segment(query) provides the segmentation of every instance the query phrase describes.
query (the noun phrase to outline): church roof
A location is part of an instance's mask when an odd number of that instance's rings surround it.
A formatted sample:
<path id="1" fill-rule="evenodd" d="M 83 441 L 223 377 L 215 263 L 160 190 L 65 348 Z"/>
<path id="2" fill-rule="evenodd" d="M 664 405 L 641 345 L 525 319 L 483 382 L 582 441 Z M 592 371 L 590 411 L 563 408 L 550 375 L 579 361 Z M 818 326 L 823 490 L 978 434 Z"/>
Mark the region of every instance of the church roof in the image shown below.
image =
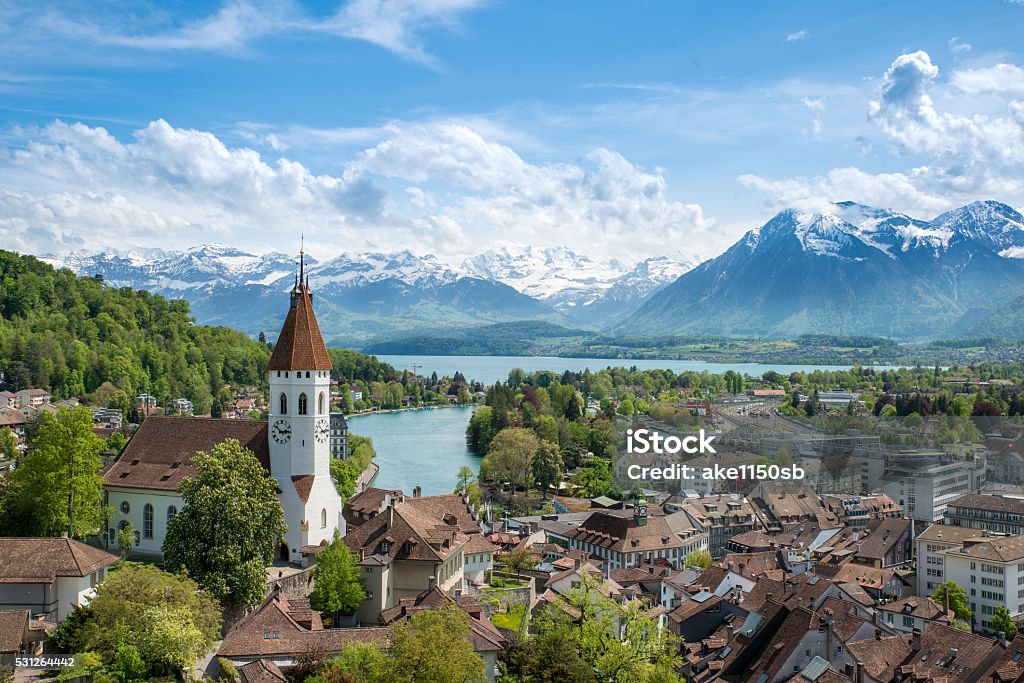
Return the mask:
<path id="1" fill-rule="evenodd" d="M 307 283 L 300 280 L 292 291 L 291 306 L 274 348 L 268 367 L 269 371 L 296 370 L 329 370 L 333 369 L 312 305 L 312 293 Z"/>
<path id="2" fill-rule="evenodd" d="M 253 452 L 265 469 L 270 470 L 267 422 L 262 420 L 240 420 L 166 416 L 149 416 L 140 426 L 120 456 L 104 474 L 107 484 L 114 486 L 175 491 L 182 478 L 197 476 L 192 461 L 197 452 L 210 450 L 227 439 L 237 439 L 244 448 Z"/>

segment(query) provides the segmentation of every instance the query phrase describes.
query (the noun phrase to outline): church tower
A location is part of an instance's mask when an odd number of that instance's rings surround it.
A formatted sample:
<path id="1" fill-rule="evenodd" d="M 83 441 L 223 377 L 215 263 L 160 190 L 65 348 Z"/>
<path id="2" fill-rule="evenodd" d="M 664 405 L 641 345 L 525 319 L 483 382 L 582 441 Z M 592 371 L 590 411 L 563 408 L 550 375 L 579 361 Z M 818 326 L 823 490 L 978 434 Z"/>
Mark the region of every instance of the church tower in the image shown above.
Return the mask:
<path id="1" fill-rule="evenodd" d="M 277 556 L 295 563 L 303 562 L 302 548 L 332 541 L 335 528 L 345 535 L 345 524 L 342 514 L 342 501 L 330 477 L 330 373 L 332 366 L 313 310 L 312 295 L 304 268 L 304 252 L 300 256 L 300 270 L 291 293 L 289 310 L 268 365 L 270 394 L 268 431 L 271 472 L 281 492 L 280 499 L 288 529 Z"/>

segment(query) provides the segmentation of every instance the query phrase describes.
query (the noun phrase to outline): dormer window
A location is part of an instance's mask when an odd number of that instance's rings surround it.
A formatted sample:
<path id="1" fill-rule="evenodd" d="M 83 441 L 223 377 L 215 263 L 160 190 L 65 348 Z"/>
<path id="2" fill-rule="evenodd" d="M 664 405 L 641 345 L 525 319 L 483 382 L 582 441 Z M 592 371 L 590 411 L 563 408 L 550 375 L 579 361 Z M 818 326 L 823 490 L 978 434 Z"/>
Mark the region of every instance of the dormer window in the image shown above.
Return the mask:
<path id="1" fill-rule="evenodd" d="M 379 547 L 379 552 L 382 554 L 386 554 L 390 552 L 391 544 L 387 541 L 382 541 Z"/>

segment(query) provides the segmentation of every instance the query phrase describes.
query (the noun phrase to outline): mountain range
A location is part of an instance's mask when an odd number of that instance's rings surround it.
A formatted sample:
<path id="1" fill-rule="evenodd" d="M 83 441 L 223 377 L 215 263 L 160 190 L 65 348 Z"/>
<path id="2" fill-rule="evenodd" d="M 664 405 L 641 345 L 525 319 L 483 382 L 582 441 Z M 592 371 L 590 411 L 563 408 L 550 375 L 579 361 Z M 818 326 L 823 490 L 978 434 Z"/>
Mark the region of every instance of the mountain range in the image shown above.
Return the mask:
<path id="1" fill-rule="evenodd" d="M 397 336 L 432 334 L 439 331 L 526 320 L 593 329 L 628 316 L 650 295 L 696 265 L 696 261 L 656 257 L 630 265 L 617 261 L 598 262 L 565 248 L 488 250 L 453 268 L 432 255 L 419 256 L 410 252 L 346 254 L 321 262 L 306 256 L 306 268 L 318 300 L 318 317 L 328 343 L 358 347 Z M 271 335 L 280 324 L 282 294 L 293 285 L 297 258 L 279 252 L 256 255 L 222 244 L 207 244 L 183 251 L 143 249 L 119 253 L 77 253 L 44 259 L 82 275 L 100 275 L 110 286 L 128 286 L 190 301 L 195 318 L 204 323 L 226 325 L 254 334 L 263 331 Z"/>
<path id="2" fill-rule="evenodd" d="M 791 338 L 804 333 L 871 335 L 904 340 L 962 337 L 1019 337 L 1024 300 L 1020 299 L 1024 282 L 1024 217 L 1013 208 L 994 201 L 975 202 L 926 221 L 897 212 L 846 202 L 835 204 L 828 213 L 809 213 L 791 209 L 782 211 L 760 227 L 749 231 L 723 254 L 696 267 L 648 298 L 635 313 L 609 330 L 618 336 L 712 334 L 725 336 Z"/>
<path id="3" fill-rule="evenodd" d="M 788 208 L 745 234 L 720 256 L 699 264 L 698 259 L 660 256 L 633 263 L 597 261 L 566 248 L 491 249 L 453 266 L 433 256 L 409 252 L 344 254 L 322 262 L 307 256 L 306 263 L 318 301 L 318 316 L 329 343 L 363 348 L 414 336 L 420 348 L 457 330 L 459 339 L 471 338 L 474 327 L 524 321 L 543 324 L 546 337 L 557 337 L 561 326 L 568 337 L 593 331 L 607 338 L 707 335 L 753 338 L 794 338 L 801 334 L 870 335 L 905 341 L 958 337 L 1024 337 L 1024 216 L 1005 204 L 984 200 L 927 220 L 851 202 L 836 203 L 820 214 Z M 110 285 L 134 287 L 188 300 L 199 322 L 228 325 L 252 334 L 277 331 L 282 315 L 282 294 L 294 284 L 296 258 L 282 253 L 254 254 L 214 243 L 183 251 L 142 250 L 120 253 L 74 253 L 47 261 L 85 275 L 101 275 Z"/>

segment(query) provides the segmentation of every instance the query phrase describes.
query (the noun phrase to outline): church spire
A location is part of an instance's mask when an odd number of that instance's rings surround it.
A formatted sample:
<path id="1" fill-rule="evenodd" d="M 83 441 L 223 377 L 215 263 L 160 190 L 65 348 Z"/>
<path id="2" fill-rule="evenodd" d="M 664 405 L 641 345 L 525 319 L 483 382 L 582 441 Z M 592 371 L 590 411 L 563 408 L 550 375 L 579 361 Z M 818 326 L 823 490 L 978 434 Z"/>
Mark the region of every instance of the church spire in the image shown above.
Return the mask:
<path id="1" fill-rule="evenodd" d="M 291 293 L 291 306 L 274 349 L 269 365 L 269 370 L 331 370 L 332 366 L 314 313 L 308 275 L 304 269 L 304 241 L 300 254 L 300 269 L 296 276 L 296 284 Z"/>

